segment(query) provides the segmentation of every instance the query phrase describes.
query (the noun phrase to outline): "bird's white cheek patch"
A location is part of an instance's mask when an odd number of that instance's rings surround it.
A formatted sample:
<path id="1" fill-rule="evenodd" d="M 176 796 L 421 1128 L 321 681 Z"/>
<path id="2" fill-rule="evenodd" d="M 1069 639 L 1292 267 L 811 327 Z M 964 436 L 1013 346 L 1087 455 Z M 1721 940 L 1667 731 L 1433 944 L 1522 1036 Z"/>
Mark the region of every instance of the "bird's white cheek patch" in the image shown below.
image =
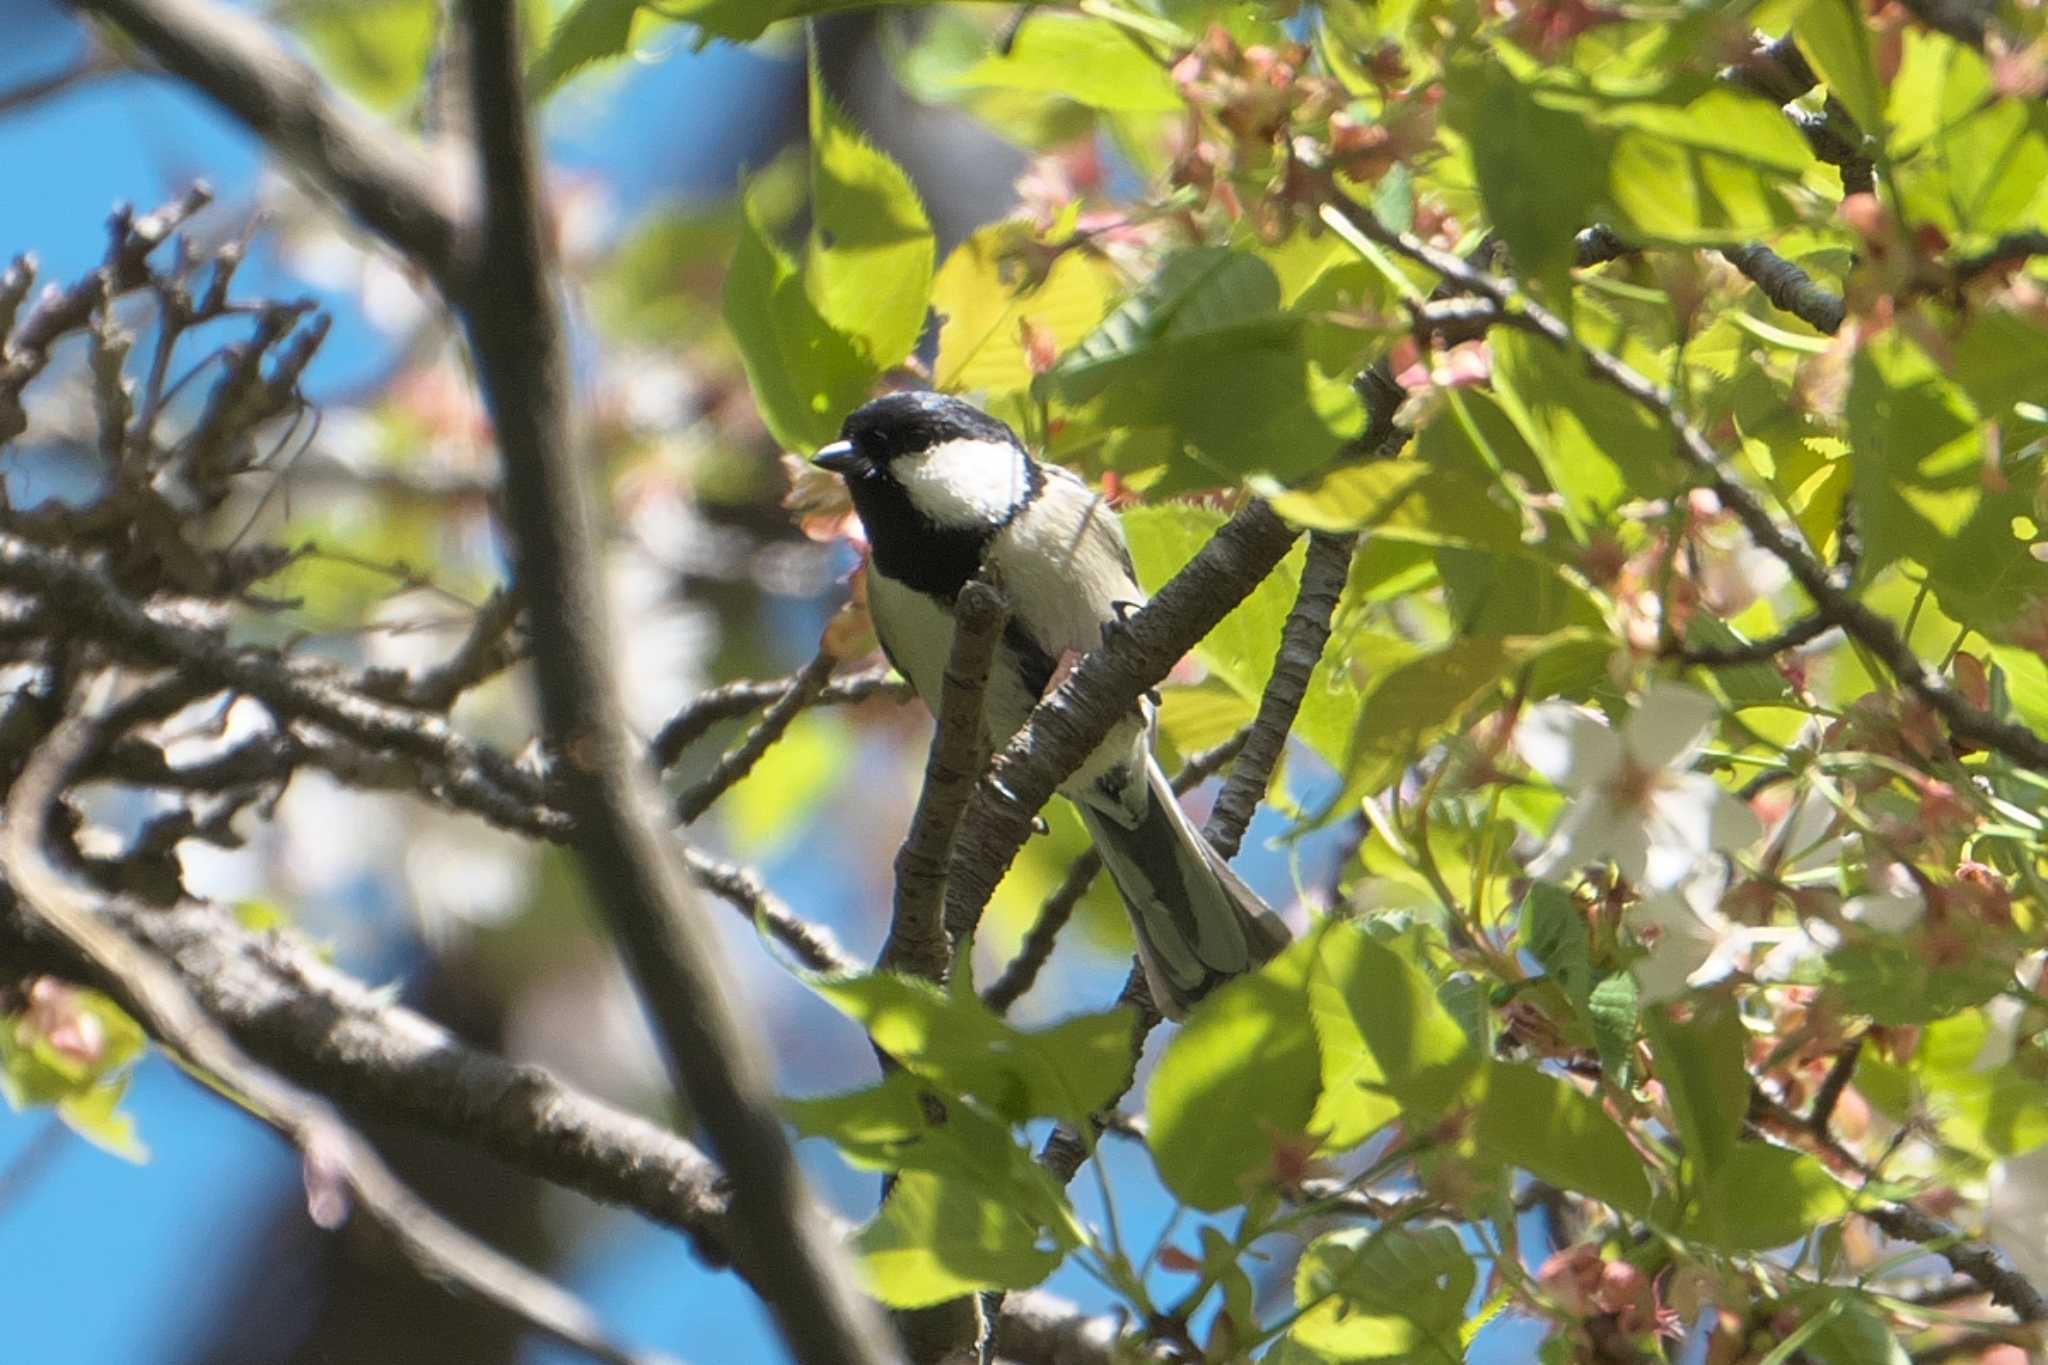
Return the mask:
<path id="1" fill-rule="evenodd" d="M 1002 442 L 962 439 L 940 443 L 918 456 L 894 461 L 890 468 L 916 508 L 941 527 L 1000 523 L 1024 497 L 1028 486 L 1023 453 Z"/>

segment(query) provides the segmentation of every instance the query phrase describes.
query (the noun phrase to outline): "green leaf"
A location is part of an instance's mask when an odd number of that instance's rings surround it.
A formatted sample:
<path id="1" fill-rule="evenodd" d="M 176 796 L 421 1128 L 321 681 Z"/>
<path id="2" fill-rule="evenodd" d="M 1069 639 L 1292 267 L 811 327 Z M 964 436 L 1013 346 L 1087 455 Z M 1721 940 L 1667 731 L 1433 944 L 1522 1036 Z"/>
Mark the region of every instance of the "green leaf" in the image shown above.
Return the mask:
<path id="1" fill-rule="evenodd" d="M 1476 57 L 1452 62 L 1446 73 L 1445 121 L 1466 141 L 1487 217 L 1507 243 L 1518 272 L 1546 283 L 1553 297 L 1565 298 L 1576 233 L 1594 218 L 1607 193 L 1611 137 L 1590 127 L 1583 114 L 1544 103 L 1534 88 L 1519 81 L 1501 61 Z"/>
<path id="2" fill-rule="evenodd" d="M 1613 1078 L 1616 1085 L 1624 1088 L 1628 1086 L 1634 1062 L 1633 1049 L 1639 1033 L 1638 984 L 1630 971 L 1623 970 L 1609 974 L 1597 984 L 1589 996 L 1586 1011 L 1605 1074 Z"/>
<path id="3" fill-rule="evenodd" d="M 1792 221 L 1796 213 L 1784 190 L 1797 184 L 1812 155 L 1804 141 L 1776 105 L 1740 91 L 1716 87 L 1681 106 L 1638 101 L 1619 106 L 1600 121 L 1618 130 L 1611 165 L 1611 198 L 1622 214 L 1624 231 L 1633 238 L 1692 243 L 1723 242 Z"/>
<path id="4" fill-rule="evenodd" d="M 924 1079 L 901 1069 L 890 1072 L 878 1085 L 847 1094 L 785 1101 L 785 1111 L 800 1134 L 831 1140 L 850 1163 L 869 1169 L 919 1172 L 961 1180 L 1004 1200 L 1037 1228 L 1065 1246 L 1079 1245 L 1086 1238 L 1060 1185 L 1013 1136 L 1007 1125 L 988 1117 L 963 1098 L 938 1096 Z"/>
<path id="5" fill-rule="evenodd" d="M 1993 420 L 2008 420 L 2015 404 L 2022 401 L 2040 402 L 2043 393 L 2042 376 L 2048 373 L 2048 326 L 2012 311 L 1985 311 L 1971 314 L 1968 326 L 1956 346 L 1952 373 L 1980 413 Z"/>
<path id="6" fill-rule="evenodd" d="M 812 981 L 817 993 L 865 1027 L 877 1047 L 944 1091 L 977 1097 L 995 1113 L 1012 1122 L 1038 1115 L 1079 1122 L 1110 1101 L 1129 1080 L 1132 1017 L 1124 1008 L 1078 1016 L 1042 1030 L 1024 1031 L 1004 1022 L 973 997 L 951 997 L 927 982 L 891 973 L 876 973 L 853 978 Z"/>
<path id="7" fill-rule="evenodd" d="M 1656 1075 L 1663 1085 L 1688 1156 L 1708 1181 L 1727 1163 L 1747 1109 L 1750 1083 L 1745 1064 L 1747 1033 L 1734 1009 L 1724 1004 L 1702 1004 L 1683 1022 L 1676 1021 L 1669 1011 L 1653 1011 L 1644 1021 L 1654 1052 Z"/>
<path id="8" fill-rule="evenodd" d="M 1101 261 L 1084 251 L 1061 253 L 1042 282 L 1033 285 L 1025 278 L 1021 264 L 1008 258 L 1005 247 L 1016 237 L 1015 225 L 998 224 L 979 229 L 950 254 L 933 281 L 932 305 L 942 318 L 933 373 L 935 386 L 942 390 L 1002 394 L 1028 389 L 1033 377 L 1022 331 L 1027 323 L 1048 333 L 1062 352 L 1076 344 L 1101 321 L 1113 295 L 1112 277 Z"/>
<path id="9" fill-rule="evenodd" d="M 1583 1013 L 1593 987 L 1593 971 L 1586 915 L 1568 891 L 1552 882 L 1532 881 L 1522 906 L 1521 940 L 1578 1009 Z"/>
<path id="10" fill-rule="evenodd" d="M 1813 1157 L 1760 1142 L 1733 1143 L 1699 1188 L 1695 1206 L 1682 1228 L 1683 1235 L 1729 1251 L 1762 1251 L 1800 1240 L 1826 1222 L 1845 1214 L 1852 1204 L 1850 1193 Z"/>
<path id="11" fill-rule="evenodd" d="M 1311 933 L 1254 973 L 1226 982 L 1196 1007 L 1160 1059 L 1146 1091 L 1152 1151 L 1162 1179 L 1178 1198 L 1196 1208 L 1215 1212 L 1242 1202 L 1270 1167 L 1275 1143 L 1295 1140 L 1308 1128 L 1319 1088 L 1319 1058 L 1308 1006 L 1308 976 L 1322 942 L 1320 933 Z"/>
<path id="12" fill-rule="evenodd" d="M 820 802 L 834 790 L 854 754 L 854 738 L 844 725 L 811 711 L 798 715 L 781 740 L 764 754 L 751 772 L 731 789 L 722 802 L 723 825 L 739 853 L 750 860 L 766 858 L 805 834 Z"/>
<path id="13" fill-rule="evenodd" d="M 1377 539 L 1432 545 L 1465 545 L 1517 553 L 1522 550 L 1521 523 L 1516 513 L 1494 501 L 1486 485 L 1414 459 L 1373 461 L 1340 469 L 1299 490 L 1274 489 L 1269 496 L 1274 509 L 1291 521 L 1310 528 L 1337 532 L 1368 531 Z"/>
<path id="14" fill-rule="evenodd" d="M 1880 933 L 1859 933 L 1830 951 L 1825 960 L 1825 977 L 1840 993 L 1846 1007 L 1870 1015 L 1880 1023 L 1893 1026 L 1930 1022 L 1983 1004 L 2005 988 L 2011 977 L 2013 952 L 1990 951 L 1995 945 L 1958 951 L 1954 964 L 1933 961 L 1908 939 Z"/>
<path id="15" fill-rule="evenodd" d="M 989 56 L 953 77 L 949 84 L 964 88 L 997 88 L 1065 98 L 1099 109 L 1126 112 L 1173 112 L 1184 105 L 1166 69 L 1117 26 L 1105 20 L 1037 12 L 1017 29 L 1008 52 Z"/>
<path id="16" fill-rule="evenodd" d="M 1572 355 L 1537 338 L 1497 332 L 1492 339 L 1496 396 L 1517 430 L 1535 453 L 1550 486 L 1565 499 L 1572 512 L 1588 523 L 1596 522 L 1620 502 L 1633 498 L 1670 496 L 1684 484 L 1685 472 L 1669 452 L 1670 442 L 1652 418 L 1620 392 L 1594 381 Z"/>
<path id="17" fill-rule="evenodd" d="M 900 362 L 915 346 L 924 327 L 935 262 L 934 236 L 923 206 L 905 171 L 858 132 L 824 89 L 815 50 L 809 65 L 812 214 L 804 284 L 820 316 L 836 331 L 850 338 L 872 365 L 882 369 Z"/>
<path id="18" fill-rule="evenodd" d="M 857 1235 L 854 1242 L 877 1298 L 893 1308 L 915 1308 L 986 1289 L 1022 1289 L 1039 1283 L 1060 1263 L 1059 1251 L 1040 1245 L 1040 1232 L 1005 1201 L 966 1181 L 910 1170 L 900 1176 L 878 1214 Z"/>
<path id="19" fill-rule="evenodd" d="M 588 66 L 622 57 L 630 50 L 636 33 L 671 22 L 651 8 L 645 9 L 635 0 L 577 0 L 557 19 L 540 54 L 528 73 L 529 96 L 537 100 L 546 97 L 559 85 Z"/>
<path id="20" fill-rule="evenodd" d="M 128 1088 L 128 1078 L 125 1074 L 117 1079 L 68 1096 L 58 1102 L 56 1111 L 67 1126 L 103 1150 L 137 1164 L 146 1163 L 150 1158 L 149 1148 L 139 1139 L 133 1115 L 119 1108 Z"/>
<path id="21" fill-rule="evenodd" d="M 430 0 L 343 0 L 339 3 L 317 3 L 293 8 L 283 14 L 313 54 L 324 74 L 364 104 L 385 113 L 420 99 L 437 32 L 436 7 Z"/>
<path id="22" fill-rule="evenodd" d="M 1269 677 L 1287 617 L 1297 594 L 1304 549 L 1298 546 L 1195 648 L 1196 657 L 1239 696 L 1256 704 Z M 1140 584 L 1148 593 L 1157 591 L 1206 545 L 1228 518 L 1218 510 L 1182 502 L 1130 508 L 1120 516 Z"/>
<path id="23" fill-rule="evenodd" d="M 1363 406 L 1350 384 L 1349 366 L 1328 373 L 1311 352 L 1307 317 L 1279 312 L 1280 285 L 1270 266 L 1251 253 L 1205 246 L 1178 253 L 1044 377 L 1046 391 L 1069 405 L 1086 408 L 1086 421 L 1100 427 L 1169 427 L 1198 463 L 1177 473 L 1183 487 L 1215 486 L 1259 471 L 1290 479 L 1321 467 L 1364 425 Z"/>
<path id="24" fill-rule="evenodd" d="M 1477 1271 L 1455 1232 L 1444 1227 L 1424 1230 L 1392 1226 L 1370 1234 L 1349 1230 L 1319 1237 L 1303 1252 L 1295 1273 L 1296 1303 L 1307 1309 L 1291 1329 L 1292 1340 L 1338 1360 L 1372 1360 L 1398 1357 L 1417 1362 L 1458 1362 L 1464 1358 L 1458 1331 Z"/>
<path id="25" fill-rule="evenodd" d="M 1871 37 L 1861 5 L 1854 0 L 1809 0 L 1795 20 L 1793 31 L 1801 51 L 1832 95 L 1838 98 L 1864 133 L 1882 138 L 1884 130 L 1885 92 L 1879 80 L 1871 46 Z"/>
<path id="26" fill-rule="evenodd" d="M 1905 556 L 1930 563 L 1940 553 L 1945 537 L 1963 523 L 1976 506 L 1981 490 L 1982 449 L 1966 404 L 1909 344 L 1894 337 L 1877 339 L 1857 352 L 1852 369 L 1846 415 L 1852 454 L 1852 482 L 1867 574 Z"/>
<path id="27" fill-rule="evenodd" d="M 1425 1127 L 1460 1098 L 1482 1062 L 1467 1033 L 1441 1003 L 1432 984 L 1414 967 L 1352 922 L 1329 927 L 1309 977 L 1308 999 L 1321 1055 L 1322 1092 L 1311 1125 L 1334 1150 L 1352 1147 L 1396 1115 Z"/>
<path id="28" fill-rule="evenodd" d="M 1626 1214 L 1645 1216 L 1650 1204 L 1650 1191 L 1640 1157 L 1621 1128 L 1597 1102 L 1568 1083 L 1525 1065 L 1495 1062 L 1488 1067 L 1484 1099 L 1479 1109 L 1474 1138 L 1479 1149 L 1493 1158 L 1531 1172 L 1541 1180 L 1591 1196 Z"/>
<path id="29" fill-rule="evenodd" d="M 725 283 L 723 313 L 739 349 L 762 420 L 776 440 L 789 450 L 810 451 L 836 438 L 842 418 L 864 400 L 879 370 L 861 356 L 850 340 L 827 323 L 810 300 L 793 264 L 767 237 L 750 198 L 745 207 L 740 242 Z"/>
<path id="30" fill-rule="evenodd" d="M 1863 1298 L 1845 1290 L 1818 1289 L 1798 1300 L 1800 1318 L 1809 1323 L 1825 1312 L 1829 1318 L 1803 1343 L 1803 1354 L 1822 1365 L 1908 1365 L 1911 1359 L 1885 1321 Z"/>

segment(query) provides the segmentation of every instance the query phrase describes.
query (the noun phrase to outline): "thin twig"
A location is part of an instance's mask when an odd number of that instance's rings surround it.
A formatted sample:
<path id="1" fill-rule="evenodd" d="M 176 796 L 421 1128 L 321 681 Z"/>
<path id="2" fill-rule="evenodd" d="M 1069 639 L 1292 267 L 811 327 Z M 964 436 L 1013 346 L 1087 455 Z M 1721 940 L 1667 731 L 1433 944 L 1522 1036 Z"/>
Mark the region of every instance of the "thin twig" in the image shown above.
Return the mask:
<path id="1" fill-rule="evenodd" d="M 1680 646 L 1673 649 L 1669 656 L 1685 664 L 1706 667 L 1734 667 L 1770 661 L 1785 651 L 1801 647 L 1836 628 L 1836 623 L 1824 616 L 1809 615 L 1768 636 L 1740 644 L 1726 647 L 1697 645 Z"/>
<path id="2" fill-rule="evenodd" d="M 828 652 L 820 651 L 795 677 L 792 684 L 771 706 L 740 743 L 723 753 L 704 777 L 684 790 L 674 801 L 675 819 L 684 826 L 694 822 L 731 787 L 744 778 L 771 746 L 779 740 L 800 712 L 813 704 L 826 685 L 837 660 Z"/>
<path id="3" fill-rule="evenodd" d="M 1286 620 L 1268 683 L 1262 693 L 1243 753 L 1233 766 L 1204 829 L 1205 836 L 1226 860 L 1236 857 L 1249 822 L 1265 794 L 1330 636 L 1332 619 L 1347 579 L 1358 536 L 1315 531 L 1310 536 L 1296 600 Z"/>
<path id="4" fill-rule="evenodd" d="M 695 697 L 665 723 L 652 743 L 652 759 L 658 771 L 674 767 L 688 747 L 722 721 L 742 718 L 782 700 L 798 683 L 797 676 L 768 680 L 743 680 L 723 684 Z M 891 668 L 883 667 L 830 681 L 812 700 L 814 706 L 853 704 L 879 694 L 905 699 L 912 694 L 907 683 L 896 676 Z"/>
<path id="5" fill-rule="evenodd" d="M 100 917 L 101 898 L 54 864 L 47 849 L 50 810 L 99 737 L 94 721 L 73 715 L 34 754 L 6 802 L 3 862 L 21 904 L 104 977 L 118 983 L 120 995 L 149 1031 L 209 1075 L 304 1152 L 310 1188 L 346 1186 L 357 1206 L 392 1237 L 410 1263 L 426 1278 L 456 1285 L 524 1324 L 600 1359 L 621 1365 L 649 1360 L 609 1342 L 591 1309 L 561 1287 L 518 1264 L 439 1217 L 398 1180 L 364 1139 L 343 1123 L 331 1106 L 249 1059 L 196 1003 L 171 971 Z M 316 1209 L 315 1218 L 330 1227 L 346 1216 L 346 1208 Z M 316 1206 L 335 1195 L 315 1193 Z"/>
<path id="6" fill-rule="evenodd" d="M 996 648 L 1008 616 L 1008 606 L 998 586 L 975 578 L 961 587 L 953 607 L 954 630 L 923 781 L 911 823 L 894 861 L 895 895 L 890 927 L 878 960 L 878 969 L 908 972 L 934 982 L 944 982 L 951 969 L 953 949 L 944 924 L 944 899 L 949 867 L 960 822 L 989 754 L 983 728 L 984 700 Z"/>
<path id="7" fill-rule="evenodd" d="M 1033 985 L 1056 945 L 1057 939 L 1102 867 L 1100 855 L 1092 847 L 1071 863 L 1060 885 L 1045 899 L 1017 954 L 982 994 L 983 1002 L 998 1014 L 1007 1012 Z M 1171 782 L 1176 796 L 1185 794 L 1236 759 L 1252 732 L 1249 723 L 1221 743 L 1190 756 Z"/>
<path id="8" fill-rule="evenodd" d="M 784 901 L 769 890 L 757 872 L 743 865 L 718 859 L 686 845 L 682 849 L 683 861 L 699 885 L 719 896 L 750 921 L 756 922 L 791 952 L 806 969 L 829 975 L 843 975 L 859 971 L 859 965 L 839 944 L 831 932 L 796 915 Z"/>
<path id="9" fill-rule="evenodd" d="M 398 685 L 392 698 L 419 709 L 445 711 L 465 692 L 514 662 L 520 650 L 512 631 L 523 605 L 515 591 L 500 587 L 477 610 L 471 628 L 449 658 Z"/>
<path id="10" fill-rule="evenodd" d="M 2011 1308 L 2020 1321 L 2030 1323 L 2048 1321 L 2048 1298 L 2011 1264 L 2002 1251 L 1987 1243 L 1966 1238 L 1957 1228 L 1909 1204 L 1883 1204 L 1860 1211 L 1890 1236 L 1926 1246 L 1944 1258 L 1959 1273 L 1965 1275 L 1988 1291 L 1994 1301 Z"/>
<path id="11" fill-rule="evenodd" d="M 1860 1035 L 1843 1046 L 1816 1091 L 1806 1118 L 1807 1125 L 1817 1134 L 1826 1134 L 1836 1108 L 1853 1077 L 1862 1050 L 1863 1040 Z"/>
<path id="12" fill-rule="evenodd" d="M 1832 334 L 1838 331 L 1846 315 L 1846 305 L 1841 297 L 1821 287 L 1800 267 L 1758 243 L 1720 248 L 1720 254 L 1750 279 L 1774 306 L 1799 318 L 1820 332 Z"/>

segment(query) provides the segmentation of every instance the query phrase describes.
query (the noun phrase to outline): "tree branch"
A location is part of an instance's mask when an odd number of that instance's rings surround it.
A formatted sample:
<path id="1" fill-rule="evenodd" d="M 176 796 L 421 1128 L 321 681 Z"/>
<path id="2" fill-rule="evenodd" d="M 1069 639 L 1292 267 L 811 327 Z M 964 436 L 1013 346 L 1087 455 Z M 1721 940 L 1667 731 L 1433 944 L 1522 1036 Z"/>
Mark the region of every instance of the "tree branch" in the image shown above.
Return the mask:
<path id="1" fill-rule="evenodd" d="M 723 1172 L 695 1145 L 654 1124 L 566 1086 L 540 1067 L 514 1064 L 461 1043 L 430 1019 L 390 1001 L 388 992 L 356 980 L 286 933 L 249 934 L 224 907 L 188 903 L 162 911 L 109 900 L 94 913 L 154 957 L 239 1046 L 297 1082 L 330 1097 L 361 1119 L 402 1125 L 451 1140 L 523 1172 L 606 1204 L 626 1208 L 686 1235 L 699 1258 L 713 1268 L 732 1268 L 751 1284 L 766 1270 L 743 1259 L 730 1225 L 729 1189 Z M 1088 1354 L 1039 1354 L 1029 1343 L 1112 1341 L 1113 1327 L 1044 1295 L 1012 1295 L 1002 1324 L 1007 1354 L 1035 1365 L 1111 1365 L 1115 1353 L 1106 1345 Z M 45 972 L 101 986 L 120 999 L 123 986 L 22 914 L 10 887 L 0 881 L 0 960 L 12 970 Z"/>
<path id="2" fill-rule="evenodd" d="M 446 288 L 454 273 L 468 217 L 424 155 L 330 89 L 311 67 L 281 46 L 256 16 L 211 0 L 69 0 L 76 10 L 107 20 L 167 71 L 215 101 L 269 145 L 292 160 L 371 229 L 421 263 Z M 495 114 L 509 119 L 515 105 Z"/>
<path id="3" fill-rule="evenodd" d="M 1312 531 L 1296 601 L 1285 622 L 1278 651 L 1242 754 L 1233 766 L 1204 829 L 1205 836 L 1226 860 L 1235 858 L 1245 832 L 1271 780 L 1330 635 L 1332 618 L 1347 579 L 1358 536 Z"/>
<path id="4" fill-rule="evenodd" d="M 664 724 L 652 743 L 652 757 L 656 768 L 664 771 L 674 766 L 688 747 L 722 721 L 741 718 L 782 700 L 800 681 L 794 676 L 770 680 L 742 680 L 717 686 L 692 699 Z M 828 682 L 812 700 L 812 705 L 840 705 L 856 703 L 878 694 L 903 699 L 911 695 L 908 685 L 885 666 Z"/>
<path id="5" fill-rule="evenodd" d="M 821 650 L 792 680 L 792 685 L 772 703 L 758 724 L 737 745 L 723 753 L 708 774 L 679 795 L 674 804 L 675 819 L 682 825 L 692 824 L 726 791 L 749 774 L 764 753 L 781 738 L 798 713 L 815 702 L 826 686 L 836 661 L 830 653 Z"/>
<path id="6" fill-rule="evenodd" d="M 944 922 L 945 894 L 956 838 L 973 789 L 988 761 L 982 722 L 989 672 L 1009 611 L 999 587 L 978 578 L 962 586 L 953 608 L 954 631 L 921 790 L 910 826 L 895 858 L 895 896 L 890 929 L 877 962 L 878 969 L 909 972 L 932 982 L 944 982 L 951 969 L 954 949 Z"/>
<path id="7" fill-rule="evenodd" d="M 1839 330 L 1846 314 L 1845 303 L 1841 297 L 1819 286 L 1801 268 L 1760 244 L 1724 247 L 1719 253 L 1751 280 L 1774 306 L 1801 319 L 1820 332 L 1832 334 Z"/>
<path id="8" fill-rule="evenodd" d="M 1247 503 L 1158 595 L 1109 635 L 1102 648 L 1088 653 L 1063 684 L 1035 708 L 1025 727 L 1007 745 L 978 785 L 963 824 L 947 892 L 946 929 L 955 942 L 972 934 L 995 887 L 1031 833 L 1034 814 L 1120 718 L 1275 567 L 1297 535 L 1261 500 Z"/>
<path id="9" fill-rule="evenodd" d="M 584 472 L 590 464 L 572 416 L 566 348 L 543 225 L 513 0 L 468 0 L 460 8 L 471 67 L 478 177 L 484 187 L 480 241 L 451 295 L 470 343 L 501 451 L 505 514 L 536 638 L 546 643 L 536 659 L 544 731 L 561 764 L 564 801 L 574 818 L 573 848 L 664 1044 L 668 1066 L 733 1179 L 734 1232 L 749 1260 L 766 1271 L 756 1282 L 796 1360 L 823 1365 L 879 1365 L 896 1355 L 884 1319 L 857 1287 L 851 1265 L 811 1200 L 775 1104 L 772 1080 L 759 1036 L 740 1022 L 678 858 L 655 828 L 651 786 L 630 744 L 618 696 Z"/>
<path id="10" fill-rule="evenodd" d="M 304 1152 L 309 1187 L 344 1185 L 364 1212 L 391 1236 L 411 1266 L 430 1279 L 458 1286 L 536 1330 L 616 1365 L 648 1360 L 610 1343 L 589 1307 L 563 1289 L 445 1221 L 400 1182 L 366 1141 L 346 1125 L 327 1103 L 250 1060 L 192 998 L 175 974 L 109 922 L 100 897 L 53 863 L 47 849 L 49 813 L 101 736 L 97 724 L 73 715 L 38 749 L 14 785 L 5 807 L 4 862 L 19 904 L 107 982 L 150 1032 L 218 1081 L 241 1105 L 277 1129 Z M 313 1217 L 329 1227 L 347 1217 L 344 1206 Z"/>

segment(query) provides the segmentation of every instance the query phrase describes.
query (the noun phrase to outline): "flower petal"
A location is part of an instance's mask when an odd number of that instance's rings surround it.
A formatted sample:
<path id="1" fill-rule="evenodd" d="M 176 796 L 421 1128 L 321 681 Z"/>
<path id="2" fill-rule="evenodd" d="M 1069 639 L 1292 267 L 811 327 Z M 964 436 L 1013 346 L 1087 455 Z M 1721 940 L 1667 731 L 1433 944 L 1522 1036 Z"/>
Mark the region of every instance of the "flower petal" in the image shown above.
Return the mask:
<path id="1" fill-rule="evenodd" d="M 1563 701 L 1547 701 L 1529 709 L 1518 721 L 1513 739 L 1517 751 L 1529 766 L 1559 787 L 1578 791 L 1597 784 L 1612 774 L 1622 761 L 1621 739 L 1590 710 Z"/>
<path id="2" fill-rule="evenodd" d="M 1853 897 L 1843 904 L 1842 911 L 1844 917 L 1883 933 L 1903 933 L 1917 925 L 1926 914 L 1926 901 L 1921 895 L 1875 894 Z"/>
<path id="3" fill-rule="evenodd" d="M 1719 705 L 1711 697 L 1695 688 L 1673 684 L 1651 685 L 1623 726 L 1622 735 L 1630 756 L 1642 767 L 1686 767 L 1696 757 L 1710 727 L 1719 715 Z"/>

